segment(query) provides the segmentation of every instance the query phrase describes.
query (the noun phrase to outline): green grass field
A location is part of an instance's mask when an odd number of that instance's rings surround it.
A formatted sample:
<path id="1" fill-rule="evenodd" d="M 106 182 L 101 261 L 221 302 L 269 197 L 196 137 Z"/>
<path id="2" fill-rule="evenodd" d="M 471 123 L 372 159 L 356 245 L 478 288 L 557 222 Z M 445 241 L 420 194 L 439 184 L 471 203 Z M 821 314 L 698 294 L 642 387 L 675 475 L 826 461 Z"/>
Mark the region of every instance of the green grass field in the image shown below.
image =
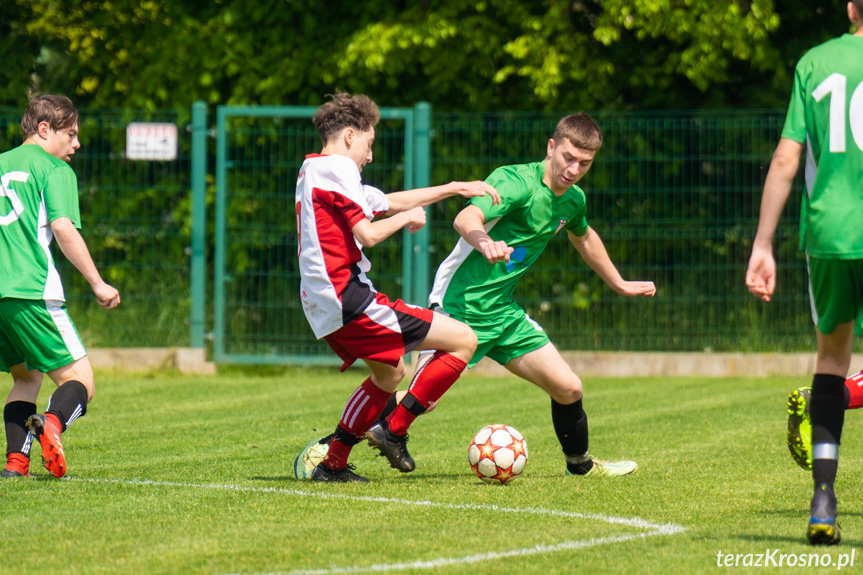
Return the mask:
<path id="1" fill-rule="evenodd" d="M 717 567 L 717 553 L 750 554 L 811 554 L 813 549 L 803 543 L 812 479 L 792 462 L 784 442 L 784 395 L 808 379 L 587 379 L 585 404 L 591 427 L 591 453 L 601 458 L 631 457 L 641 464 L 636 476 L 614 479 L 565 478 L 562 456 L 552 430 L 548 396 L 520 379 L 465 376 L 446 396 L 437 411 L 416 421 L 409 446 L 418 466 L 413 474 L 399 474 L 361 443 L 351 459 L 372 484 L 314 485 L 292 479 L 291 461 L 306 442 L 333 429 L 346 399 L 365 374 L 322 369 L 291 369 L 281 374 L 253 377 L 240 370 L 213 376 L 97 374 L 97 398 L 64 437 L 69 468 L 65 480 L 50 478 L 39 462 L 39 446 L 33 448 L 35 478 L 0 481 L 0 572 L 103 573 L 431 573 L 610 573 L 807 572 L 806 567 Z M 525 475 L 507 486 L 488 486 L 472 475 L 465 456 L 470 439 L 481 426 L 500 421 L 522 431 L 531 451 Z M 844 539 L 839 547 L 814 551 L 838 562 L 842 554 L 855 552 L 854 572 L 863 564 L 863 495 L 859 416 L 852 412 L 846 419 L 838 491 Z M 817 572 L 837 571 L 835 566 L 815 568 Z M 44 386 L 40 409 L 51 390 Z"/>

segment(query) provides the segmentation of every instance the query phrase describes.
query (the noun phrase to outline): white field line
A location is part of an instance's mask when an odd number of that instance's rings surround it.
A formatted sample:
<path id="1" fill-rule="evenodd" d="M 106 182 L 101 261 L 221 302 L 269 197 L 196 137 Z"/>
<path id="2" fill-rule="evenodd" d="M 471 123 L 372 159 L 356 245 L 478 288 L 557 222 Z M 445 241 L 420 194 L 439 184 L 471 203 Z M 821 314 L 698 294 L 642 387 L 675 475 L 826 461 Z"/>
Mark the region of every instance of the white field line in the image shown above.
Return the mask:
<path id="1" fill-rule="evenodd" d="M 318 570 L 299 570 L 259 575 L 326 575 L 385 572 L 396 570 L 432 568 L 450 565 L 475 563 L 483 561 L 518 556 L 524 556 L 585 548 L 622 542 L 659 535 L 672 535 L 684 532 L 684 527 L 671 523 L 657 524 L 638 518 L 627 518 L 540 508 L 511 508 L 488 504 L 457 504 L 395 498 L 351 495 L 336 493 L 316 492 L 274 487 L 252 487 L 229 484 L 203 484 L 135 479 L 100 479 L 65 477 L 67 481 L 197 489 L 224 490 L 255 493 L 275 493 L 292 496 L 326 499 L 337 499 L 377 503 L 520 514 L 542 515 L 598 521 L 642 529 L 641 533 L 574 541 L 567 541 L 551 545 L 543 545 L 501 552 L 494 552 L 458 557 L 447 557 L 426 561 L 407 563 L 381 564 L 360 567 L 340 568 L 336 567 Z"/>
<path id="2" fill-rule="evenodd" d="M 467 564 L 512 557 L 520 557 L 538 554 L 578 549 L 607 544 L 617 543 L 661 534 L 657 531 L 635 534 L 576 541 L 568 541 L 552 545 L 539 545 L 532 547 L 502 552 L 492 552 L 461 557 L 448 557 L 425 561 L 420 561 L 405 563 L 381 564 L 360 567 L 338 568 L 315 570 L 300 570 L 254 574 L 255 575 L 333 575 L 363 573 L 372 573 L 413 569 L 430 569 L 459 564 Z"/>

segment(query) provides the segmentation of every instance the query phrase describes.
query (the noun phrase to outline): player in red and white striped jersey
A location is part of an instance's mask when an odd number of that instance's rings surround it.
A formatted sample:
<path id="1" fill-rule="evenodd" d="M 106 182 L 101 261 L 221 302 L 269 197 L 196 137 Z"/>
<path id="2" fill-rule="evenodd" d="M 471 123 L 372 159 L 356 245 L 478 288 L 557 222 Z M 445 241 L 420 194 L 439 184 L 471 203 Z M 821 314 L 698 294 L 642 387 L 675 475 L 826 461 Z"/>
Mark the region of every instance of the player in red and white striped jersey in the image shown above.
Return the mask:
<path id="1" fill-rule="evenodd" d="M 347 461 L 352 447 L 361 441 L 406 373 L 403 355 L 418 348 L 439 350 L 412 387 L 411 398 L 403 402 L 382 435 L 383 446 L 378 446 L 393 466 L 405 472 L 415 467 L 406 449 L 406 431 L 416 416 L 431 408 L 460 375 L 476 349 L 477 340 L 472 330 L 461 322 L 399 300 L 393 301 L 376 290 L 366 275 L 371 266 L 361 249 L 370 248 L 406 227 L 413 233 L 426 225 L 425 207 L 450 196 L 475 197 L 489 194 L 497 204 L 501 200 L 494 188 L 483 182 L 454 182 L 439 186 L 389 194 L 362 184 L 361 171 L 373 158 L 372 147 L 380 114 L 377 105 L 365 95 L 336 94 L 314 114 L 313 121 L 323 144 L 321 153 L 308 155 L 299 173 L 296 194 L 296 209 L 300 242 L 298 252 L 301 274 L 301 296 L 304 312 L 317 338 L 323 338 L 343 361 L 342 371 L 361 358 L 372 373 L 350 397 L 332 439 L 327 455 L 308 477 L 316 481 L 368 481 L 348 468 Z"/>

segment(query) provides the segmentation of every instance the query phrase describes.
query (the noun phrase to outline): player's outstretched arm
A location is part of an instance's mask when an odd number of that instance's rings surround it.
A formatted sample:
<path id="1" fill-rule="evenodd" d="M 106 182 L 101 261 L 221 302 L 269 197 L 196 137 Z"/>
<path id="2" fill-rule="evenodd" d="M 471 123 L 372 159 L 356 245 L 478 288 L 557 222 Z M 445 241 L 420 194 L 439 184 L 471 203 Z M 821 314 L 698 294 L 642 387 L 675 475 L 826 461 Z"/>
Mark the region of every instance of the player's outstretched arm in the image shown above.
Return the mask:
<path id="1" fill-rule="evenodd" d="M 407 226 L 412 233 L 422 228 L 426 222 L 426 215 L 423 207 L 416 207 L 408 210 L 396 213 L 390 217 L 375 221 L 364 219 L 359 220 L 352 228 L 352 232 L 361 245 L 370 248 Z"/>
<path id="2" fill-rule="evenodd" d="M 481 209 L 473 205 L 468 205 L 456 217 L 454 221 L 454 228 L 466 242 L 483 255 L 491 265 L 501 261 L 509 263 L 511 254 L 515 250 L 503 241 L 494 241 L 484 229 L 485 216 Z"/>
<path id="3" fill-rule="evenodd" d="M 425 207 L 452 196 L 460 196 L 466 198 L 472 198 L 487 195 L 491 196 L 493 204 L 500 204 L 500 196 L 494 187 L 482 181 L 474 181 L 470 182 L 453 182 L 443 185 L 387 194 L 389 208 L 386 215 L 391 215 L 417 207 Z"/>
<path id="4" fill-rule="evenodd" d="M 120 299 L 118 290 L 106 283 L 101 277 L 93 261 L 82 237 L 69 218 L 62 217 L 51 222 L 51 228 L 58 245 L 65 256 L 85 278 L 90 285 L 99 303 L 103 308 L 112 309 L 119 305 Z"/>
<path id="5" fill-rule="evenodd" d="M 789 196 L 799 165 L 800 154 L 803 150 L 803 144 L 786 138 L 781 138 L 774 155 L 765 182 L 757 231 L 745 278 L 746 285 L 752 295 L 766 301 L 770 301 L 776 285 L 776 266 L 772 251 L 772 240 L 783 210 Z"/>
<path id="6" fill-rule="evenodd" d="M 585 261 L 615 292 L 629 297 L 644 296 L 653 297 L 657 289 L 652 281 L 632 281 L 624 280 L 612 262 L 600 237 L 592 228 L 588 227 L 587 232 L 582 236 L 578 236 L 568 231 L 568 238 Z"/>

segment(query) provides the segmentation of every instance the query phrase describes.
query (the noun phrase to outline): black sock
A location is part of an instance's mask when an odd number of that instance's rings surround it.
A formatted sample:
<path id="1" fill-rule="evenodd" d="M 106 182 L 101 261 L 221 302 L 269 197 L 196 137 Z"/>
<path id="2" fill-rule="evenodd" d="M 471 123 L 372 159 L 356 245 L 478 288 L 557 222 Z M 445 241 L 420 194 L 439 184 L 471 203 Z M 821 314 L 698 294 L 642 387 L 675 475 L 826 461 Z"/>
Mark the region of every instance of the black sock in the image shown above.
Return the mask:
<path id="1" fill-rule="evenodd" d="M 331 440 L 338 441 L 344 445 L 350 447 L 354 446 L 361 442 L 363 438 L 357 437 L 353 435 L 342 427 L 338 425 L 333 435 Z"/>
<path id="2" fill-rule="evenodd" d="M 839 376 L 826 374 L 815 374 L 813 378 L 812 391 L 810 405 L 810 414 L 812 425 L 813 465 L 813 479 L 816 487 L 825 483 L 832 489 L 835 480 L 838 464 L 838 445 L 840 444 L 845 412 L 845 379 Z M 819 448 L 819 444 L 836 447 Z"/>
<path id="3" fill-rule="evenodd" d="M 426 409 L 413 393 L 407 392 L 400 403 L 400 405 L 416 418 L 426 412 Z M 394 393 L 391 397 L 395 397 Z"/>
<path id="4" fill-rule="evenodd" d="M 86 413 L 87 400 L 87 390 L 83 383 L 75 380 L 71 380 L 61 384 L 50 398 L 46 412 L 55 415 L 61 423 L 61 431 L 65 432 L 68 426 L 76 419 L 82 416 Z"/>
<path id="5" fill-rule="evenodd" d="M 36 413 L 37 407 L 34 403 L 23 401 L 13 401 L 6 404 L 4 408 L 4 419 L 7 442 L 7 448 L 6 453 L 20 453 L 29 456 L 31 441 L 28 430 L 26 426 L 26 422 L 29 416 Z"/>
<path id="6" fill-rule="evenodd" d="M 383 410 L 380 414 L 378 419 L 378 423 L 383 423 L 386 418 L 393 412 L 397 409 L 398 405 L 396 393 L 392 393 L 387 402 Z"/>
<path id="7" fill-rule="evenodd" d="M 587 416 L 583 409 L 583 404 L 581 399 L 571 404 L 566 405 L 560 404 L 552 399 L 552 423 L 559 442 L 568 461 L 567 466 L 571 473 L 583 474 L 590 470 L 593 465 L 591 460 L 587 457 L 588 447 L 588 427 Z"/>

